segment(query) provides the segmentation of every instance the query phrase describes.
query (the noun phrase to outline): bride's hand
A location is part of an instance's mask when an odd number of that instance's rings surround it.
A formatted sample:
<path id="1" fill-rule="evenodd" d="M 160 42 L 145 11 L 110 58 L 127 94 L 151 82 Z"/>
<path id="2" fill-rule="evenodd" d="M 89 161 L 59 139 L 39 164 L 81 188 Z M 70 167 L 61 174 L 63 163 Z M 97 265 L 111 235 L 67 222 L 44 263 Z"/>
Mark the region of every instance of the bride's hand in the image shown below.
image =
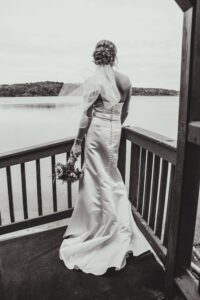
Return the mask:
<path id="1" fill-rule="evenodd" d="M 71 155 L 76 157 L 77 158 L 78 158 L 82 151 L 81 145 L 81 141 L 77 140 L 75 140 L 73 145 L 70 151 L 70 153 Z"/>

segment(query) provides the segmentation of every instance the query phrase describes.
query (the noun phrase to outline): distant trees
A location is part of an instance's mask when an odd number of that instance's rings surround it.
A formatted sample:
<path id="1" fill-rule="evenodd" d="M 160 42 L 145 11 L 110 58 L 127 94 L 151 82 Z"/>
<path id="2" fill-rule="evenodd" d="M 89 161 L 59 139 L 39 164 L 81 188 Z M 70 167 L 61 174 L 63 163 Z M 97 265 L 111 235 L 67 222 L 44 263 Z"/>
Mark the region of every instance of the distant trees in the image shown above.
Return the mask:
<path id="1" fill-rule="evenodd" d="M 6 85 L 0 85 L 0 97 L 20 97 L 27 96 L 25 97 L 32 96 L 30 97 L 39 96 L 57 96 L 59 92 L 63 85 L 63 83 L 61 82 L 56 82 L 47 81 L 43 82 L 27 83 Z"/>
<path id="2" fill-rule="evenodd" d="M 20 97 L 27 96 L 25 97 L 32 96 L 30 97 L 39 96 L 55 96 L 62 95 L 66 95 L 68 94 L 78 87 L 79 87 L 80 84 L 76 83 L 68 83 L 64 84 L 63 82 L 56 82 L 47 81 L 43 82 L 27 83 L 18 84 L 14 84 L 6 85 L 8 84 L 0 85 L 0 97 Z M 175 96 L 179 94 L 179 92 L 175 90 L 155 88 L 143 88 L 133 87 L 132 90 L 132 95 L 159 96 Z"/>
<path id="3" fill-rule="evenodd" d="M 180 93 L 178 91 L 169 89 L 153 88 L 143 88 L 133 87 L 132 90 L 132 95 L 136 95 L 157 96 L 176 96 Z"/>

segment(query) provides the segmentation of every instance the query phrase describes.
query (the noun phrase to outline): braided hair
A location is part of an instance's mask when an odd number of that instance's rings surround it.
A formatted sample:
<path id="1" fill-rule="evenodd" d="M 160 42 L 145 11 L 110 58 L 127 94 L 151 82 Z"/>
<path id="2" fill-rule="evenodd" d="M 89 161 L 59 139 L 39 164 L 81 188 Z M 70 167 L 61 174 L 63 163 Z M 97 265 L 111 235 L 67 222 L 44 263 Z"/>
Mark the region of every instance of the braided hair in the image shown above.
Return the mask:
<path id="1" fill-rule="evenodd" d="M 97 65 L 109 65 L 107 64 L 113 65 L 116 57 L 117 52 L 117 48 L 116 47 L 111 41 L 107 40 L 102 40 L 98 42 L 93 53 L 94 63 Z"/>

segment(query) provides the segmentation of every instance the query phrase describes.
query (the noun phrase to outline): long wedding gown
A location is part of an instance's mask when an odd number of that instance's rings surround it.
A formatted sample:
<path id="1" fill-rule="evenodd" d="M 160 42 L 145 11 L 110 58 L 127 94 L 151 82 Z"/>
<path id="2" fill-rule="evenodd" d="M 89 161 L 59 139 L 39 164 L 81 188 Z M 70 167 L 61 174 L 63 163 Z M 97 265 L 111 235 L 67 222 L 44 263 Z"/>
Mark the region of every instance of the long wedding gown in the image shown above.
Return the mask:
<path id="1" fill-rule="evenodd" d="M 126 264 L 126 259 L 129 252 L 132 252 L 135 257 L 151 249 L 150 245 L 146 241 L 136 224 L 131 211 L 131 204 L 128 198 L 128 194 L 120 173 L 117 167 L 118 154 L 121 132 L 121 112 L 123 103 L 117 103 L 110 108 L 106 108 L 102 101 L 98 101 L 94 108 L 93 117 L 85 139 L 85 160 L 83 166 L 83 175 L 79 182 L 79 193 L 71 219 L 64 236 L 59 252 L 60 258 L 68 269 L 81 269 L 83 272 L 98 275 L 104 274 L 108 268 L 113 267 L 117 270 L 122 269 Z"/>

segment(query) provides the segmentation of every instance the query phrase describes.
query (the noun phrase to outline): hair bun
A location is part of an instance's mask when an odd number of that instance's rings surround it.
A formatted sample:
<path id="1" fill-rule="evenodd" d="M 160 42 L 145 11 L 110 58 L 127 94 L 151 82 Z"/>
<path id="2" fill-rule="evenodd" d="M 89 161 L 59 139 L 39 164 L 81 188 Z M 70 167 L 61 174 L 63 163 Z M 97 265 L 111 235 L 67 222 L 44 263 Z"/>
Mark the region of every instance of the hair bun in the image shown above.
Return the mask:
<path id="1" fill-rule="evenodd" d="M 98 42 L 93 53 L 94 63 L 97 65 L 102 65 L 113 64 L 115 59 L 117 50 L 116 51 L 116 47 L 111 41 L 105 40 L 101 40 L 103 41 Z"/>

